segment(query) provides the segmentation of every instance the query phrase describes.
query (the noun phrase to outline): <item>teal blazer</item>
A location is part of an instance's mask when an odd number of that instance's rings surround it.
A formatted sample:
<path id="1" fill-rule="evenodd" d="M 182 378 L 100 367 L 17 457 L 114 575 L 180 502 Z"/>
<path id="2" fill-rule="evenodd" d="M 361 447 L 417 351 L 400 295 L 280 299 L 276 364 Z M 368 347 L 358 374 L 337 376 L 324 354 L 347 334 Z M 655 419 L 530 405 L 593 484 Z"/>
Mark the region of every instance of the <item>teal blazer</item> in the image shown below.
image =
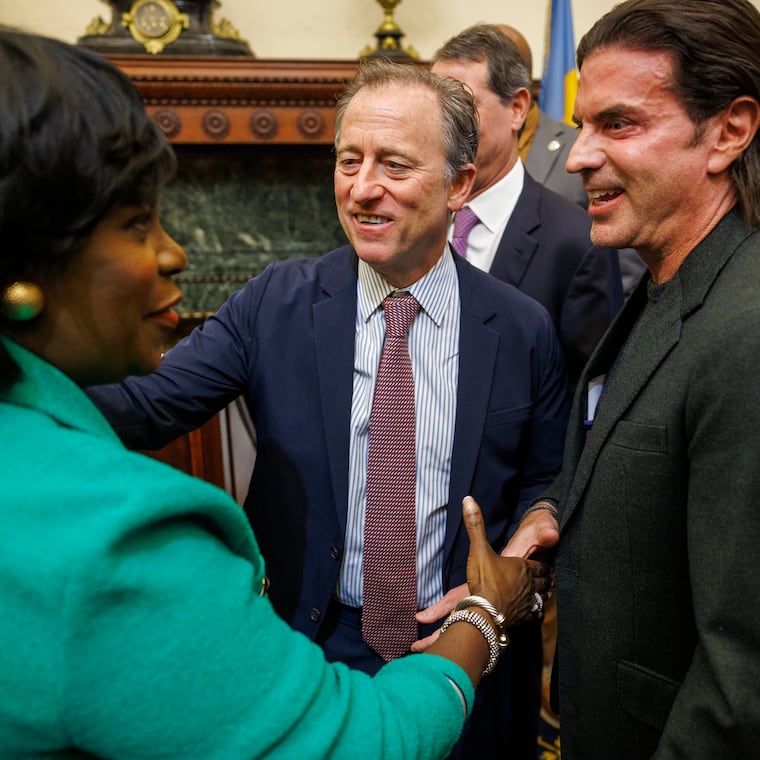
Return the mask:
<path id="1" fill-rule="evenodd" d="M 204 758 L 431 758 L 445 756 L 462 729 L 464 710 L 452 679 L 472 705 L 473 689 L 464 671 L 446 659 L 422 653 L 391 663 L 374 678 L 325 661 L 320 648 L 279 619 L 261 590 L 266 569 L 243 512 L 224 492 L 149 458 L 127 451 L 84 393 L 56 369 L 8 340 L 3 341 L 24 373 L 18 383 L 0 393 L 0 610 L 0 753 L 2 757 Z"/>

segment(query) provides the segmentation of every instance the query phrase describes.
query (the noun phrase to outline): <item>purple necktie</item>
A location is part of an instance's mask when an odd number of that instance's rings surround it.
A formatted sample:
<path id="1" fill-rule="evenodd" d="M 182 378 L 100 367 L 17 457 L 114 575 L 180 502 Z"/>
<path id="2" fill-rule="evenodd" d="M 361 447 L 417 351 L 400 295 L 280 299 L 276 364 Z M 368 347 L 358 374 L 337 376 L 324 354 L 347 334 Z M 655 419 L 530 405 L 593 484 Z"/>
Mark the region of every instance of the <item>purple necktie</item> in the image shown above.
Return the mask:
<path id="1" fill-rule="evenodd" d="M 407 294 L 400 297 L 389 297 L 384 300 L 386 336 L 378 370 L 370 419 L 363 557 L 363 593 L 362 632 L 364 640 L 386 661 L 402 656 L 417 638 L 416 546 L 415 493 L 416 476 L 414 382 L 406 335 L 419 309 L 419 304 L 413 296 Z"/>
<path id="2" fill-rule="evenodd" d="M 469 206 L 465 206 L 455 213 L 452 243 L 455 251 L 460 255 L 467 259 L 467 241 L 472 228 L 480 221 L 475 212 Z"/>

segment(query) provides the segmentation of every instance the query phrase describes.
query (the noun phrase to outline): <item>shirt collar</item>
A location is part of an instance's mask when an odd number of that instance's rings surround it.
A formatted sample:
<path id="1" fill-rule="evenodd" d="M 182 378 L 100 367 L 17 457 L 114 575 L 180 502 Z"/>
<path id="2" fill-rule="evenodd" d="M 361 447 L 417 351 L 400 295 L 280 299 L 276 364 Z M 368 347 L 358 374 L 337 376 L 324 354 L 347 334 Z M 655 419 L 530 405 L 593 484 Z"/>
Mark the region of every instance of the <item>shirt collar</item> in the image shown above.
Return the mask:
<path id="1" fill-rule="evenodd" d="M 505 208 L 511 214 L 523 189 L 525 170 L 522 161 L 518 159 L 512 169 L 499 181 L 472 200 L 467 203 L 477 215 L 480 221 L 491 233 L 495 233 L 504 222 Z"/>
<path id="2" fill-rule="evenodd" d="M 420 304 L 421 309 L 437 326 L 441 325 L 445 313 L 457 290 L 457 275 L 452 253 L 447 246 L 436 264 L 422 278 L 403 290 L 412 294 Z M 398 290 L 387 282 L 371 267 L 359 258 L 358 267 L 358 290 L 357 309 L 359 320 L 365 323 L 380 308 L 385 297 Z"/>

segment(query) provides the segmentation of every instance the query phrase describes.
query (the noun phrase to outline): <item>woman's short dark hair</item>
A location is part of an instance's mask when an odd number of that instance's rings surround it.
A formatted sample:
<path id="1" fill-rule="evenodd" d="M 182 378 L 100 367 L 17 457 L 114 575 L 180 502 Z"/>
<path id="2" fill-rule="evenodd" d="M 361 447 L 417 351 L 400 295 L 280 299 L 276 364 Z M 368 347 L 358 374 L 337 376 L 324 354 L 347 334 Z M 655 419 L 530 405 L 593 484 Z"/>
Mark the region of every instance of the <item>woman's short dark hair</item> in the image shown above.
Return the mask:
<path id="1" fill-rule="evenodd" d="M 175 164 L 173 151 L 147 112 L 136 90 L 127 77 L 99 55 L 63 42 L 0 28 L 0 241 L 0 287 L 6 284 L 7 277 L 57 268 L 80 246 L 106 212 L 121 203 L 155 202 L 162 187 L 173 174 Z"/>
<path id="2" fill-rule="evenodd" d="M 615 7 L 594 24 L 581 40 L 577 50 L 577 63 L 580 70 L 586 57 L 598 49 L 612 46 L 669 54 L 673 68 L 673 92 L 695 125 L 697 134 L 706 120 L 722 112 L 739 96 L 749 96 L 760 102 L 760 11 L 748 0 L 628 0 Z M 760 136 L 756 135 L 744 154 L 735 160 L 732 167 L 740 207 L 747 223 L 752 227 L 760 225 Z"/>
<path id="3" fill-rule="evenodd" d="M 125 204 L 154 204 L 175 169 L 174 152 L 153 120 L 149 117 L 135 88 L 125 75 L 99 55 L 63 42 L 0 27 L 0 249 L 0 294 L 13 280 L 60 271 L 83 244 L 104 215 L 114 207 Z M 0 379 L 7 374 L 9 357 L 0 356 Z"/>

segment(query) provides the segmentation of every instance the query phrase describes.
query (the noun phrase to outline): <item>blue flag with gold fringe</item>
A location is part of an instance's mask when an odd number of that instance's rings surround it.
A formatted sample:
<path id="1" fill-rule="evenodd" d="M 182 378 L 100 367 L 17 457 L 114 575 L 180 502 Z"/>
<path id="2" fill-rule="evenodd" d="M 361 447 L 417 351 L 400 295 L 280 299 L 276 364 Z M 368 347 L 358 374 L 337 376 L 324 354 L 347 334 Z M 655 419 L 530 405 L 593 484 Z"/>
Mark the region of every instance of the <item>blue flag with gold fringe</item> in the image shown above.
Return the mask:
<path id="1" fill-rule="evenodd" d="M 571 0 L 548 0 L 547 35 L 544 58 L 545 62 L 539 98 L 539 108 L 556 120 L 571 123 L 575 98 L 578 86 L 578 78 L 575 61 L 575 47 L 572 14 Z"/>

